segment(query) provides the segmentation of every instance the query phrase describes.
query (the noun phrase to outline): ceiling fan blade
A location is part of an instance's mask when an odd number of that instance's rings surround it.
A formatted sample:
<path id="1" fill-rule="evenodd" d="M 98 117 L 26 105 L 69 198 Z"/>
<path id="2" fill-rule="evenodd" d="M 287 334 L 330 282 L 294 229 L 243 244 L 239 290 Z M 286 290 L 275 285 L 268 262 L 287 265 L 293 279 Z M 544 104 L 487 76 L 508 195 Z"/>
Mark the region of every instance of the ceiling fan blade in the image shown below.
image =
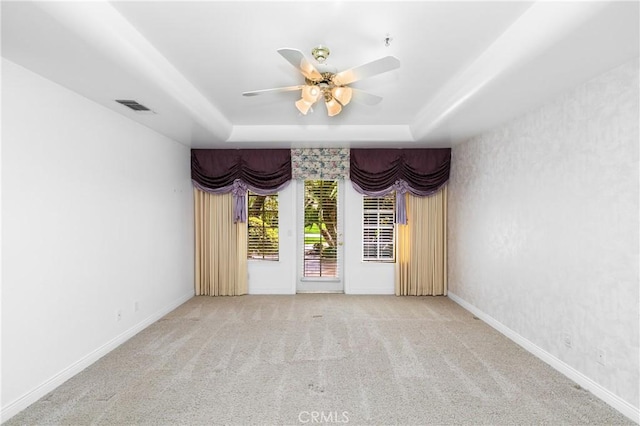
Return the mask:
<path id="1" fill-rule="evenodd" d="M 291 91 L 300 90 L 305 86 L 303 85 L 299 85 L 295 86 L 292 86 L 276 88 L 258 90 L 254 91 L 243 92 L 242 95 L 245 96 L 256 96 L 261 94 L 270 93 L 286 92 Z"/>
<path id="2" fill-rule="evenodd" d="M 307 60 L 302 52 L 296 49 L 286 48 L 282 48 L 277 50 L 285 59 L 295 67 L 300 70 L 303 75 L 307 78 L 311 80 L 318 81 L 322 79 L 322 76 L 314 66 Z"/>
<path id="3" fill-rule="evenodd" d="M 356 81 L 399 68 L 400 62 L 398 59 L 392 56 L 388 56 L 338 73 L 332 78 L 335 85 L 346 85 Z"/>
<path id="4" fill-rule="evenodd" d="M 381 97 L 367 92 L 352 88 L 352 101 L 372 106 L 377 104 L 381 102 L 383 98 Z"/>

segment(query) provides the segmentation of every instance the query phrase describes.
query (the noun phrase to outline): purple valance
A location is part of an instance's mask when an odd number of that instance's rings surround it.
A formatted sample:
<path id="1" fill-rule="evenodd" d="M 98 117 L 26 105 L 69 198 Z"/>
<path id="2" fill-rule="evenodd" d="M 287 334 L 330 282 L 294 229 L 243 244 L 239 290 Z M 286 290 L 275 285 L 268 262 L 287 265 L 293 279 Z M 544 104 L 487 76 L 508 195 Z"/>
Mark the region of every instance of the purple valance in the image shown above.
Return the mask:
<path id="1" fill-rule="evenodd" d="M 287 185 L 291 179 L 291 151 L 287 149 L 191 149 L 191 173 L 194 186 L 201 190 L 212 193 L 225 193 L 232 192 L 235 199 L 234 221 L 246 222 L 245 197 L 248 189 L 263 196 L 276 193 Z"/>
<path id="2" fill-rule="evenodd" d="M 440 149 L 351 149 L 350 156 L 350 180 L 366 191 L 378 191 L 386 189 L 394 185 L 396 181 L 406 181 L 411 191 L 433 193 L 448 181 L 449 177 L 451 154 L 451 148 L 444 148 Z"/>
<path id="3" fill-rule="evenodd" d="M 439 149 L 350 149 L 350 179 L 354 188 L 362 194 L 373 196 L 382 196 L 396 191 L 396 222 L 402 224 L 406 224 L 405 192 L 418 196 L 428 196 L 438 191 L 449 179 L 451 156 L 451 148 Z"/>
<path id="4" fill-rule="evenodd" d="M 239 180 L 250 186 L 267 190 L 274 189 L 291 180 L 291 153 L 289 149 L 192 149 L 191 154 L 192 179 L 205 188 L 215 189 L 230 186 L 235 180 Z"/>

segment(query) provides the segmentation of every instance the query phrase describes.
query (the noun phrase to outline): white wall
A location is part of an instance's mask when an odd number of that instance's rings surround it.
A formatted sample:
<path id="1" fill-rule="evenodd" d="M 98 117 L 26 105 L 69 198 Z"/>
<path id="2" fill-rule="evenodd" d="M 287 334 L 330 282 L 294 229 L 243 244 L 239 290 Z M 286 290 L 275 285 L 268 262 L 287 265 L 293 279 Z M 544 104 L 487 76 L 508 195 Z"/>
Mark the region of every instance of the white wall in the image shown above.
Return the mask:
<path id="1" fill-rule="evenodd" d="M 517 339 L 568 375 L 589 385 L 593 391 L 629 416 L 637 416 L 639 404 L 639 195 L 638 64 L 637 59 L 583 84 L 541 108 L 506 125 L 454 148 L 449 193 L 449 281 L 450 295 Z M 605 351 L 604 366 L 598 362 L 598 350 Z M 565 334 L 571 339 L 571 348 L 565 344 Z"/>
<path id="2" fill-rule="evenodd" d="M 295 294 L 296 278 L 296 244 L 297 240 L 296 233 L 296 181 L 291 181 L 287 187 L 278 193 L 279 244 L 279 261 L 248 260 L 248 294 Z"/>
<path id="3" fill-rule="evenodd" d="M 343 240 L 344 256 L 344 291 L 348 294 L 394 294 L 394 264 L 384 263 L 362 262 L 362 196 L 353 189 L 351 182 L 347 180 L 344 185 L 345 194 L 344 201 L 344 236 Z M 295 294 L 297 273 L 296 269 L 298 229 L 299 229 L 296 191 L 298 185 L 294 181 L 285 189 L 279 193 L 280 252 L 280 258 L 279 262 L 267 261 L 248 261 L 249 279 L 248 285 L 250 294 Z"/>
<path id="4" fill-rule="evenodd" d="M 363 213 L 362 196 L 353 189 L 351 182 L 347 180 L 345 185 L 345 290 L 347 294 L 395 294 L 394 279 L 394 263 L 362 262 L 362 223 Z"/>
<path id="5" fill-rule="evenodd" d="M 2 65 L 2 352 L 2 420 L 7 419 L 176 306 L 193 296 L 193 220 L 189 149 L 4 59 Z M 123 313 L 117 321 L 117 310 Z"/>

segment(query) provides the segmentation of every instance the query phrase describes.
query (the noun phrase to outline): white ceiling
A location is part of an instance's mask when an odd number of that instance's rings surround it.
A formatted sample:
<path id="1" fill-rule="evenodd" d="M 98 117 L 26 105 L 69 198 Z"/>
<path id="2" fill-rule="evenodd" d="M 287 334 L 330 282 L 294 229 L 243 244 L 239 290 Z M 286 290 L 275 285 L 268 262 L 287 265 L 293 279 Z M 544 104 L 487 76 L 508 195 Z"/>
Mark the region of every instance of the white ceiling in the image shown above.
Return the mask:
<path id="1" fill-rule="evenodd" d="M 202 148 L 241 148 L 306 146 L 389 147 L 444 147 L 457 143 L 538 106 L 565 90 L 639 55 L 639 2 L 564 2 L 476 1 L 374 2 L 346 1 L 299 2 L 246 1 L 2 2 L 2 56 L 188 146 Z M 391 54 L 401 61 L 400 69 L 356 82 L 352 86 L 383 97 L 383 101 L 374 107 L 350 102 L 339 116 L 327 117 L 324 105 L 317 105 L 314 112 L 303 117 L 294 106 L 299 91 L 243 98 L 242 92 L 304 83 L 302 75 L 275 51 L 282 47 L 298 48 L 311 60 L 310 50 L 321 43 L 332 50 L 327 62 L 341 71 Z M 156 114 L 136 114 L 113 101 L 117 99 L 134 99 L 152 109 Z M 384 46 L 387 33 L 392 39 L 390 46 Z"/>

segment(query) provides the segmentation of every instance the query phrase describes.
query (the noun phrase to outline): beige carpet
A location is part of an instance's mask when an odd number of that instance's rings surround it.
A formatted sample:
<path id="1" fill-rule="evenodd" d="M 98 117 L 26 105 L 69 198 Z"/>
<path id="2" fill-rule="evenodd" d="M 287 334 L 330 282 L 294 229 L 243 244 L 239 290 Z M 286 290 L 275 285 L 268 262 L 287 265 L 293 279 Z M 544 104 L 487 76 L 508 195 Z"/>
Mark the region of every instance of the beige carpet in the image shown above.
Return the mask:
<path id="1" fill-rule="evenodd" d="M 310 294 L 291 296 L 196 297 L 145 330 L 6 423 L 10 425 L 71 424 L 127 425 L 296 424 L 482 424 L 501 425 L 524 424 L 598 424 L 633 424 L 629 420 L 497 332 L 445 297 L 354 296 L 331 294 Z"/>

